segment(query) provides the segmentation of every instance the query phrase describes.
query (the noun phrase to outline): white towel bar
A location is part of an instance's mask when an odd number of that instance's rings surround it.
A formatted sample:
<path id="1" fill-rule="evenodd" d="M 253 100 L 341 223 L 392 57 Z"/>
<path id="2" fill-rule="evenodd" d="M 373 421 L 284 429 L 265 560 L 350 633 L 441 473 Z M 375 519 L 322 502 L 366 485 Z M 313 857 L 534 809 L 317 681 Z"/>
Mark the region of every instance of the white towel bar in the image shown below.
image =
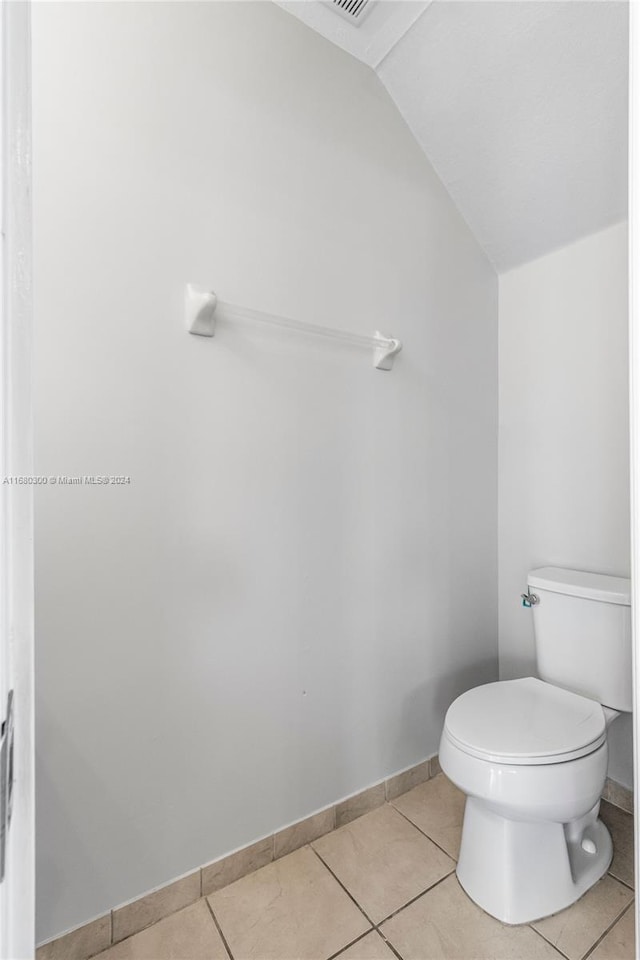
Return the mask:
<path id="1" fill-rule="evenodd" d="M 216 312 L 220 311 L 222 317 L 226 320 L 245 320 L 262 322 L 308 334 L 316 335 L 374 349 L 373 364 L 376 369 L 391 371 L 395 357 L 403 347 L 400 340 L 386 336 L 378 332 L 371 336 L 362 335 L 323 326 L 301 322 L 219 301 L 214 293 L 189 284 L 186 288 L 185 301 L 185 315 L 187 328 L 193 335 L 214 337 L 216 324 Z"/>

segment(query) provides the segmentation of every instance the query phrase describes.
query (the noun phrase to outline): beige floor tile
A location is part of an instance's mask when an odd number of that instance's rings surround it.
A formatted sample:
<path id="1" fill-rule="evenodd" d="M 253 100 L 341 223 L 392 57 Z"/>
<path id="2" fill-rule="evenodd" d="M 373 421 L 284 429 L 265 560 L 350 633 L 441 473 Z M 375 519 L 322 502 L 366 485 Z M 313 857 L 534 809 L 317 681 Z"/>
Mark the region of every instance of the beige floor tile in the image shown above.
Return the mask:
<path id="1" fill-rule="evenodd" d="M 395 956 L 380 934 L 375 931 L 373 931 L 342 952 L 335 960 L 395 960 Z"/>
<path id="2" fill-rule="evenodd" d="M 634 887 L 634 849 L 633 816 L 606 801 L 602 801 L 600 811 L 601 818 L 608 828 L 613 839 L 614 853 L 613 860 L 609 872 L 617 878 L 630 886 Z"/>
<path id="3" fill-rule="evenodd" d="M 394 807 L 410 820 L 441 847 L 454 859 L 458 859 L 466 796 L 448 780 L 441 772 L 430 780 L 392 801 Z"/>
<path id="4" fill-rule="evenodd" d="M 555 915 L 536 922 L 531 925 L 570 960 L 581 960 L 608 928 L 622 913 L 633 898 L 632 891 L 610 876 L 606 876 L 586 893 L 582 898 L 570 907 Z"/>
<path id="5" fill-rule="evenodd" d="M 236 960 L 326 960 L 367 930 L 369 925 L 360 911 L 309 847 L 305 847 L 218 891 L 208 898 L 229 947 Z"/>
<path id="6" fill-rule="evenodd" d="M 385 805 L 313 843 L 314 848 L 374 923 L 378 923 L 453 870 L 455 863 L 389 805 Z"/>
<path id="7" fill-rule="evenodd" d="M 99 955 L 94 960 L 228 960 L 228 955 L 205 901 L 201 900 L 160 921 L 143 931 L 117 944 Z"/>
<path id="8" fill-rule="evenodd" d="M 636 957 L 635 948 L 634 911 L 631 907 L 606 935 L 590 956 L 588 960 L 632 960 Z"/>
<path id="9" fill-rule="evenodd" d="M 505 926 L 485 913 L 468 898 L 459 885 L 455 876 L 451 876 L 381 926 L 381 931 L 405 960 L 496 960 L 561 960 L 560 954 L 528 926 Z"/>

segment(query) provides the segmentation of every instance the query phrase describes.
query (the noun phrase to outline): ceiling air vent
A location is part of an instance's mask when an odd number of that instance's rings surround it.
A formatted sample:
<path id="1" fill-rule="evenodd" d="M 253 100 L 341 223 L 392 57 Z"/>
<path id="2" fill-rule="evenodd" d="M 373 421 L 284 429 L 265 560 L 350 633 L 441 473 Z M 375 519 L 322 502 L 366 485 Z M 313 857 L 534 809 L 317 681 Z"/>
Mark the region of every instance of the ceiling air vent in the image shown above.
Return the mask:
<path id="1" fill-rule="evenodd" d="M 330 0 L 330 5 L 334 10 L 351 23 L 356 26 L 362 22 L 372 6 L 375 0 Z"/>

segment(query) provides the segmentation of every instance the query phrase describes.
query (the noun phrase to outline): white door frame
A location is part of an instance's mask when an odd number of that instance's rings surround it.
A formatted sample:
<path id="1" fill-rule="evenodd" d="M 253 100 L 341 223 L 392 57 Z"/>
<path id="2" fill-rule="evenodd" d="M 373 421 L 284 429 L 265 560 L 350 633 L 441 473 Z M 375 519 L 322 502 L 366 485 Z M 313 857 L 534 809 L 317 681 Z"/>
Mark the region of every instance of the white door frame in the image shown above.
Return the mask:
<path id="1" fill-rule="evenodd" d="M 634 752 L 635 838 L 634 846 L 636 879 L 640 862 L 640 830 L 636 827 L 640 822 L 639 788 L 640 784 L 640 595 L 640 3 L 636 0 L 630 0 L 630 88 L 629 105 L 630 127 L 629 150 L 629 206 L 630 364 L 631 523 L 632 556 L 631 561 L 632 591 L 634 672 L 633 683 L 634 702 L 633 706 Z M 636 943 L 636 957 L 640 946 L 640 902 L 637 898 L 635 907 Z"/>
<path id="2" fill-rule="evenodd" d="M 7 477 L 30 477 L 33 473 L 31 356 L 32 352 L 31 226 L 31 117 L 30 4 L 21 0 L 1 0 L 1 45 L 2 131 L 0 161 L 2 180 L 2 254 L 0 270 L 0 715 L 0 721 L 4 720 L 8 690 L 14 690 L 15 730 L 12 818 L 6 837 L 5 877 L 0 887 L 0 960 L 29 960 L 35 954 L 34 757 L 33 689 L 34 681 L 33 634 L 34 609 L 33 580 L 33 498 L 31 485 L 3 483 Z"/>

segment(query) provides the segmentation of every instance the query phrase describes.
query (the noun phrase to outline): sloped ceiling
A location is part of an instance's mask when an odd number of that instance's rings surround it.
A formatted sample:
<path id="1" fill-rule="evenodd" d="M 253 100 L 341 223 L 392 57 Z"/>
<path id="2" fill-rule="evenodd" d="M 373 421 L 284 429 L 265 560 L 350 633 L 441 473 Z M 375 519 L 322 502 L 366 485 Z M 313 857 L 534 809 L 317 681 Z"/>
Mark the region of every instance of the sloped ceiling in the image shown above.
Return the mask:
<path id="1" fill-rule="evenodd" d="M 544 254 L 626 217 L 627 203 L 627 136 L 628 4 L 619 0 L 438 0 L 415 3 L 380 0 L 359 28 L 344 21 L 320 0 L 284 0 L 282 6 L 375 69 L 478 240 L 497 269 L 503 271 Z"/>

